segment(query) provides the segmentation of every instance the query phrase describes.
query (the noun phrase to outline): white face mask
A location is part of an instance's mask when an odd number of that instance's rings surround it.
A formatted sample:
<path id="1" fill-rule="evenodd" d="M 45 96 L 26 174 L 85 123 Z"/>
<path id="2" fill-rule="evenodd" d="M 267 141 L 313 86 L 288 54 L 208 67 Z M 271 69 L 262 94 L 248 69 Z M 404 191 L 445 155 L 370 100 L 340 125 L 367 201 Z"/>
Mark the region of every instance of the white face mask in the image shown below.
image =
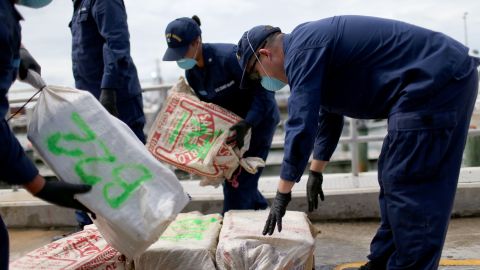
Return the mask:
<path id="1" fill-rule="evenodd" d="M 51 0 L 17 0 L 16 4 L 21 5 L 33 8 L 40 8 L 45 6 L 51 3 L 53 1 Z"/>

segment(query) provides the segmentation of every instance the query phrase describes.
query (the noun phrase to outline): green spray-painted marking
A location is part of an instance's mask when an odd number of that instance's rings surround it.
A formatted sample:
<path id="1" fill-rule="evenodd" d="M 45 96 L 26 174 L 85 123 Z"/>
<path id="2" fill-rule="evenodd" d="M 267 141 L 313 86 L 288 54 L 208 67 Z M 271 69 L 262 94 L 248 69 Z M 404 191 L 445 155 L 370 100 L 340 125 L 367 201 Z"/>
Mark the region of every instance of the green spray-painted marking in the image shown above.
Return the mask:
<path id="1" fill-rule="evenodd" d="M 218 219 L 213 217 L 208 219 L 194 218 L 190 218 L 177 221 L 171 224 L 170 227 L 176 234 L 171 236 L 162 235 L 160 239 L 169 241 L 192 240 L 202 240 L 204 237 L 204 232 L 209 228 L 210 224 L 214 223 L 218 221 Z"/>
<path id="2" fill-rule="evenodd" d="M 224 132 L 221 130 L 214 131 L 213 134 L 208 134 L 208 130 L 206 125 L 197 121 L 196 119 L 192 119 L 191 122 L 193 125 L 201 128 L 188 133 L 185 137 L 184 142 L 184 146 L 187 150 L 196 152 L 198 157 L 201 159 L 205 159 L 206 156 L 210 150 L 212 146 L 213 141 Z M 203 144 L 191 143 L 192 139 L 196 137 L 201 137 L 205 135 L 208 135 L 206 136 Z"/>
<path id="3" fill-rule="evenodd" d="M 73 157 L 80 157 L 84 155 L 84 152 L 78 148 L 74 149 L 66 149 L 58 145 L 61 140 L 68 142 L 78 142 L 82 143 L 91 142 L 96 140 L 96 135 L 88 126 L 86 122 L 82 119 L 78 113 L 74 112 L 72 115 L 72 120 L 84 134 L 80 135 L 73 133 L 68 133 L 64 134 L 57 132 L 53 134 L 47 138 L 47 144 L 48 148 L 53 154 L 58 155 L 62 155 L 62 154 Z"/>
<path id="4" fill-rule="evenodd" d="M 108 163 L 114 163 L 117 159 L 111 153 L 104 143 L 98 139 L 95 133 L 81 117 L 77 112 L 73 112 L 71 117 L 72 121 L 80 130 L 82 134 L 69 133 L 63 134 L 59 132 L 55 133 L 47 138 L 47 146 L 52 153 L 56 155 L 64 155 L 77 158 L 84 158 L 76 163 L 74 169 L 77 174 L 83 182 L 90 185 L 94 185 L 102 180 L 100 177 L 89 174 L 84 170 L 84 166 L 90 163 L 97 163 L 101 162 Z M 58 145 L 62 141 L 68 142 L 89 143 L 97 143 L 104 152 L 104 156 L 88 157 L 86 155 L 82 150 L 77 148 L 73 149 L 67 149 Z"/>
<path id="5" fill-rule="evenodd" d="M 116 159 L 111 153 L 107 147 L 102 141 L 98 141 L 99 146 L 103 151 L 105 155 L 103 156 L 91 157 L 87 157 L 84 159 L 77 162 L 74 167 L 75 171 L 80 177 L 83 182 L 87 184 L 93 185 L 103 180 L 102 178 L 95 175 L 89 174 L 83 169 L 85 165 L 92 163 L 97 164 L 101 162 L 106 163 L 115 163 Z"/>
<path id="6" fill-rule="evenodd" d="M 74 158 L 79 159 L 74 166 L 75 173 L 80 177 L 81 181 L 87 184 L 94 185 L 104 180 L 97 175 L 86 172 L 84 168 L 87 164 L 96 165 L 100 163 L 105 163 L 115 165 L 117 158 L 111 152 L 104 142 L 99 139 L 95 133 L 82 118 L 78 113 L 73 112 L 71 117 L 72 121 L 80 130 L 82 134 L 70 133 L 64 133 L 57 132 L 47 137 L 47 148 L 55 155 L 65 155 Z M 112 208 L 119 208 L 139 186 L 144 182 L 153 179 L 153 175 L 147 167 L 139 164 L 122 164 L 112 169 L 112 181 L 105 184 L 103 188 L 103 197 Z M 104 152 L 103 156 L 88 156 L 85 152 L 78 148 L 66 148 L 58 144 L 62 141 L 67 143 L 75 142 L 83 144 L 87 143 L 92 144 L 97 144 L 99 148 Z M 127 170 L 135 170 L 140 173 L 137 179 L 130 183 L 123 178 L 122 173 Z M 117 196 L 111 196 L 111 192 L 113 187 L 119 187 L 124 190 Z"/>
<path id="7" fill-rule="evenodd" d="M 153 177 L 152 173 L 145 166 L 137 164 L 129 164 L 125 165 L 122 165 L 113 169 L 113 182 L 108 183 L 104 186 L 103 191 L 104 197 L 112 208 L 117 208 L 126 200 L 127 200 L 131 193 L 136 189 L 144 182 L 152 179 Z M 138 171 L 142 173 L 137 179 L 130 183 L 125 181 L 121 175 L 122 171 L 123 171 L 128 169 L 133 169 Z M 119 195 L 115 197 L 110 197 L 110 192 L 111 188 L 116 186 L 123 188 L 123 192 Z"/>
<path id="8" fill-rule="evenodd" d="M 183 124 L 188 116 L 188 113 L 184 112 L 181 119 L 180 120 L 177 124 L 174 130 L 170 136 L 169 139 L 169 143 L 171 144 L 175 141 L 178 136 L 180 132 L 181 127 L 182 129 Z"/>

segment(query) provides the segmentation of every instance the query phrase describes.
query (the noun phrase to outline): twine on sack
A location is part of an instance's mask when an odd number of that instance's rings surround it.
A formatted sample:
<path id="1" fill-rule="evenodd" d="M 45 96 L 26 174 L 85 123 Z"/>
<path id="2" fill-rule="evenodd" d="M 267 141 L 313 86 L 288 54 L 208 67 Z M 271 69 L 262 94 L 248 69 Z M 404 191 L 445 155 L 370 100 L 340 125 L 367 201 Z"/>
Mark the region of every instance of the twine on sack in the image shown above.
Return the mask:
<path id="1" fill-rule="evenodd" d="M 20 107 L 17 111 L 10 115 L 6 121 L 7 121 L 7 123 L 21 111 L 25 108 L 27 104 L 31 102 L 35 96 L 43 90 L 46 86 L 44 86 L 38 90 Z"/>
<path id="2" fill-rule="evenodd" d="M 239 165 L 237 170 L 235 171 L 233 176 L 229 179 L 226 180 L 231 183 L 232 187 L 237 188 L 238 188 L 239 185 L 238 178 L 241 173 L 242 169 L 243 168 Z"/>

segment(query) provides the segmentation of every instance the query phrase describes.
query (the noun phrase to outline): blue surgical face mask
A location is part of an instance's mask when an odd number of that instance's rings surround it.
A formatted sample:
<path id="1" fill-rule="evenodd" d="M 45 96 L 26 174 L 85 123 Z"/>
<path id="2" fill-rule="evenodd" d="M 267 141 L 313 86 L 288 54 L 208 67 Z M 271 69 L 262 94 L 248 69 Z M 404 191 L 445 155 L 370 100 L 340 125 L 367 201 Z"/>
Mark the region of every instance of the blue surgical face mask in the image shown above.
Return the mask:
<path id="1" fill-rule="evenodd" d="M 197 63 L 197 61 L 195 60 L 200 43 L 198 43 L 198 44 L 195 51 L 194 58 L 183 58 L 179 60 L 176 61 L 178 66 L 183 69 L 186 70 L 192 69 Z"/>
<path id="2" fill-rule="evenodd" d="M 40 8 L 45 6 L 51 3 L 52 0 L 18 0 L 17 3 L 19 5 L 21 5 L 33 8 Z"/>
<path id="3" fill-rule="evenodd" d="M 280 80 L 273 77 L 269 76 L 260 60 L 256 54 L 254 54 L 260 66 L 266 75 L 265 76 L 261 76 L 261 84 L 265 89 L 270 91 L 275 92 L 280 90 L 288 84 Z"/>
<path id="4" fill-rule="evenodd" d="M 287 84 L 278 79 L 267 76 L 262 76 L 261 81 L 261 85 L 267 90 L 275 92 L 280 90 L 287 85 Z"/>
<path id="5" fill-rule="evenodd" d="M 191 58 L 184 58 L 177 61 L 176 61 L 178 66 L 183 69 L 186 70 L 192 69 L 197 63 L 197 61 L 195 59 Z"/>
<path id="6" fill-rule="evenodd" d="M 263 71 L 266 75 L 265 76 L 261 76 L 261 84 L 265 89 L 270 91 L 275 92 L 280 90 L 288 84 L 280 80 L 269 76 L 259 58 L 249 39 L 249 32 L 247 31 L 246 37 L 249 45 L 249 47 L 253 53 L 253 54 Z"/>

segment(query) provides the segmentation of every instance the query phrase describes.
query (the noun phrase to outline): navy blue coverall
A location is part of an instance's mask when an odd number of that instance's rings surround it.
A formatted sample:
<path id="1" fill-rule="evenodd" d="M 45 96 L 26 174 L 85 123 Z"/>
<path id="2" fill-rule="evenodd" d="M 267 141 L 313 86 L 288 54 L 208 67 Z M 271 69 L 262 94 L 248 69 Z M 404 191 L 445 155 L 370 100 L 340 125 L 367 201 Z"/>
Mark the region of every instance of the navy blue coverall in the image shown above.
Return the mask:
<path id="1" fill-rule="evenodd" d="M 0 0 L 0 181 L 6 182 L 10 184 L 22 185 L 32 181 L 37 174 L 38 176 L 38 170 L 25 154 L 21 146 L 10 129 L 5 119 L 9 107 L 7 97 L 7 93 L 10 87 L 16 78 L 20 61 L 19 52 L 21 41 L 21 28 L 19 22 L 22 18 L 10 0 Z M 7 229 L 1 217 L 0 218 L 0 269 L 8 269 L 9 253 L 9 241 Z"/>
<path id="2" fill-rule="evenodd" d="M 285 70 L 291 90 L 288 106 L 289 119 L 286 124 L 285 154 L 280 177 L 286 180 L 299 181 L 313 148 L 313 158 L 319 160 L 329 160 L 339 140 L 344 116 L 362 119 L 388 119 L 388 130 L 379 159 L 378 177 L 380 186 L 381 225 L 371 244 L 370 260 L 385 265 L 389 269 L 437 269 L 448 225 L 456 188 L 470 119 L 478 89 L 478 59 L 468 56 L 468 49 L 458 42 L 443 34 L 401 22 L 379 18 L 356 16 L 339 16 L 299 25 L 292 33 L 284 35 Z"/>
<path id="3" fill-rule="evenodd" d="M 129 32 L 127 22 L 127 16 L 123 0 L 74 0 L 74 10 L 72 20 L 69 25 L 72 33 L 72 62 L 76 88 L 89 91 L 98 99 L 102 89 L 115 89 L 117 94 L 117 102 L 118 118 L 128 125 L 140 140 L 145 143 L 146 139 L 143 131 L 145 120 L 141 90 L 136 68 L 130 55 Z M 77 210 L 76 215 L 81 227 L 92 223 L 86 214 Z"/>
<path id="4" fill-rule="evenodd" d="M 279 119 L 279 112 L 273 93 L 265 90 L 260 85 L 246 89 L 240 89 L 239 84 L 241 80 L 242 72 L 235 54 L 236 46 L 232 44 L 207 44 L 202 44 L 202 49 L 205 66 L 201 69 L 197 66 L 186 71 L 186 79 L 200 100 L 216 104 L 237 114 L 252 126 L 250 147 L 243 157 L 259 157 L 266 160 Z M 265 199 L 258 189 L 258 182 L 262 168 L 255 174 L 251 174 L 243 169 L 237 179 L 239 186 L 235 189 L 228 180 L 223 186 L 224 198 L 224 212 L 234 209 L 266 209 L 268 205 Z"/>
<path id="5" fill-rule="evenodd" d="M 130 127 L 141 141 L 145 144 L 145 136 L 143 132 L 145 121 L 141 89 L 136 68 L 130 55 L 130 46 L 126 12 L 123 0 L 75 0 L 73 16 L 70 25 L 72 36 L 72 62 L 76 88 L 89 91 L 98 99 L 102 89 L 115 89 L 117 94 L 117 107 L 120 119 Z"/>

